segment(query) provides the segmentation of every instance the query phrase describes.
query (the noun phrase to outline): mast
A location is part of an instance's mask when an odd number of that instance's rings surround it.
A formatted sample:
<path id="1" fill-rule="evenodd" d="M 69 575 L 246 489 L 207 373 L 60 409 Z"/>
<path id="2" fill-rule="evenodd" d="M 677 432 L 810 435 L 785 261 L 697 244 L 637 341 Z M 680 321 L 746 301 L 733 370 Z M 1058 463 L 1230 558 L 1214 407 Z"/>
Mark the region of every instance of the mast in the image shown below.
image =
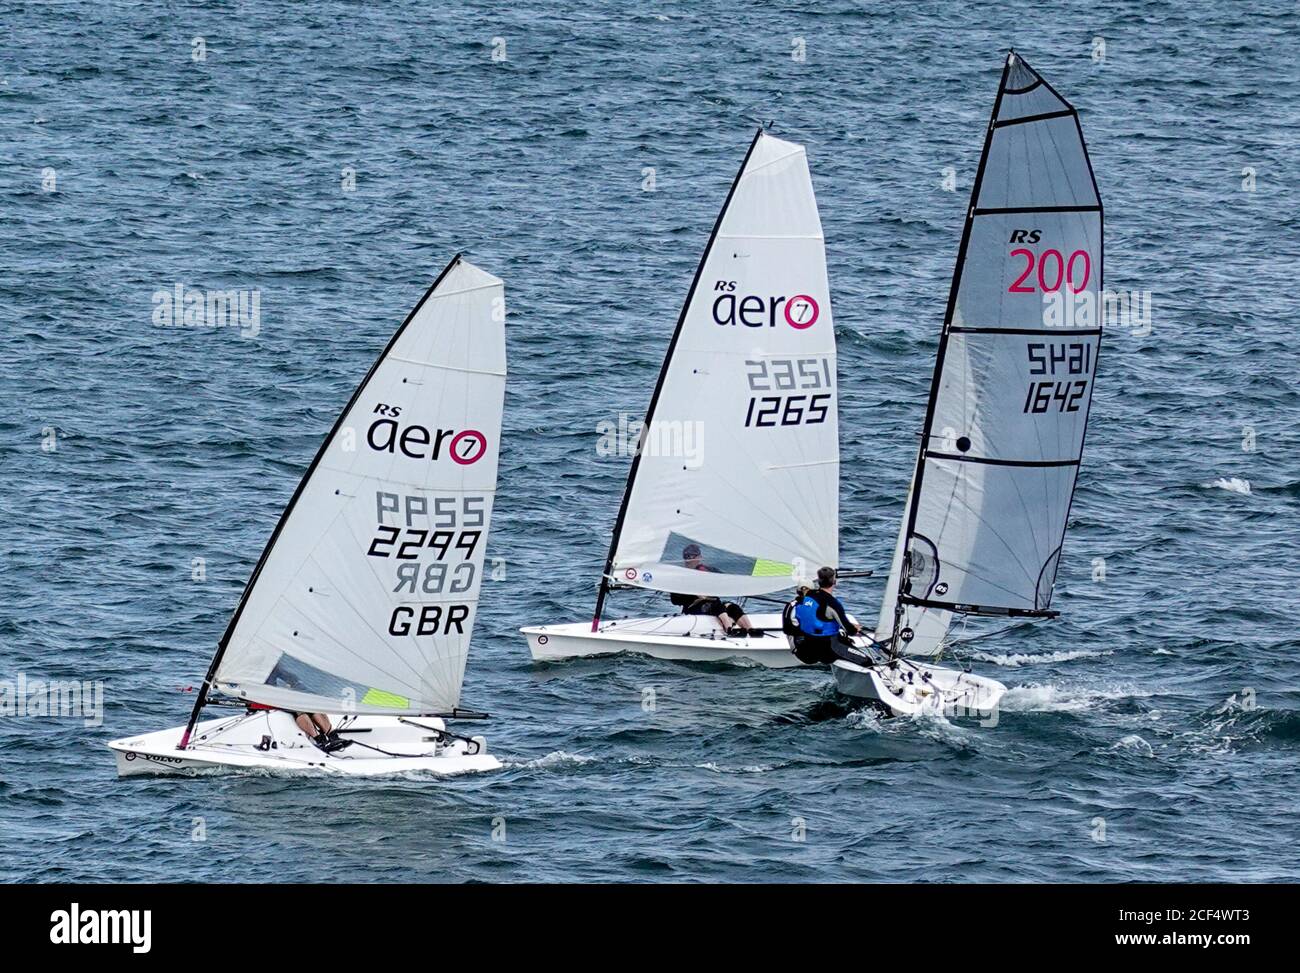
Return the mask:
<path id="1" fill-rule="evenodd" d="M 264 566 L 295 506 L 346 417 L 366 387 L 371 377 L 420 310 L 449 272 L 461 262 L 461 254 L 457 253 L 437 277 L 392 336 L 363 379 L 358 384 L 348 402 L 338 415 L 283 511 L 246 585 L 213 657 L 202 684 L 178 747 L 181 751 L 188 747 L 194 726 L 197 722 L 233 633 Z"/>
<path id="2" fill-rule="evenodd" d="M 591 631 L 597 631 L 602 614 L 605 599 L 610 587 L 610 576 L 639 466 L 647 432 L 651 425 L 670 364 L 700 279 L 729 206 L 753 152 L 764 132 L 761 125 L 754 136 L 720 210 L 687 294 L 662 364 L 650 401 L 626 482 L 624 492 L 612 532 L 611 541 L 601 579 L 592 621 Z"/>
<path id="3" fill-rule="evenodd" d="M 1046 608 L 972 604 L 913 596 L 908 590 L 912 577 L 913 548 L 928 456 L 954 460 L 962 457 L 932 451 L 935 419 L 962 282 L 976 216 L 1003 214 L 1098 212 L 1098 291 L 1100 295 L 1104 258 L 1100 197 L 1075 108 L 1012 49 L 1005 61 L 970 197 L 944 317 L 905 522 L 903 561 L 898 578 L 890 652 L 899 655 L 905 605 L 980 615 L 1041 618 L 1057 617 L 1060 613 Z M 1008 207 L 978 209 L 980 197 L 995 132 L 1000 126 L 1050 120 L 1064 115 L 1072 116 L 1096 205 Z M 1041 84 L 1064 108 L 1054 111 L 999 120 L 1005 95 L 1023 95 Z M 970 457 L 972 461 L 1003 466 L 1040 467 L 1075 466 L 1061 531 L 1063 536 L 1078 474 L 1079 459 L 1034 461 Z M 955 331 L 1012 335 L 1016 334 L 1053 336 L 1051 332 L 1034 329 L 986 327 L 984 321 L 976 321 L 976 327 L 957 327 Z M 1008 89 L 1008 80 L 1018 63 L 1036 79 L 1026 88 Z M 1099 351 L 1100 330 L 1062 329 L 1057 335 L 1096 336 Z M 1081 458 L 1091 400 L 1090 387 L 1078 450 Z M 1074 289 L 1068 279 L 1064 285 L 1058 281 L 1057 289 Z M 968 438 L 966 446 L 957 446 L 963 454 L 971 446 Z M 1095 353 L 1091 376 L 1095 377 Z M 947 593 L 941 584 L 939 594 Z"/>

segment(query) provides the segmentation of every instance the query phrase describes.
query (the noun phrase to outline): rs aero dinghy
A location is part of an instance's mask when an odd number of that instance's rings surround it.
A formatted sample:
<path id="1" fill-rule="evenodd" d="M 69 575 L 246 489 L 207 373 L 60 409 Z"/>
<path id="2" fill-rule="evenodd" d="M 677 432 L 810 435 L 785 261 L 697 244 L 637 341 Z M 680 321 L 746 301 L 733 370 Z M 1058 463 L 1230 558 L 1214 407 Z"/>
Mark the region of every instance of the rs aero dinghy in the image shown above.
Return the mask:
<path id="1" fill-rule="evenodd" d="M 457 708 L 480 591 L 486 543 L 495 492 L 505 377 L 503 282 L 458 257 L 443 271 L 391 340 L 342 412 L 285 509 L 219 644 L 187 725 L 111 742 L 120 775 L 249 769 L 369 776 L 413 771 L 445 775 L 500 768 L 482 736 L 466 737 L 448 730 L 446 720 L 484 717 Z M 320 746 L 300 729 L 293 714 L 327 714 L 335 735 Z M 235 706 L 234 715 L 200 721 L 205 706 Z"/>
<path id="2" fill-rule="evenodd" d="M 621 620 L 603 618 L 607 594 L 619 588 L 717 598 L 759 596 L 788 589 L 823 565 L 838 565 L 838 436 L 836 350 L 821 225 L 804 148 L 760 131 L 755 136 L 714 227 L 671 340 L 645 419 L 646 432 L 634 454 L 591 621 L 522 627 L 534 659 L 547 660 L 630 651 L 672 660 L 745 661 L 772 667 L 800 666 L 782 630 L 779 612 L 749 614 L 758 635 L 728 635 L 715 614 L 676 614 Z M 646 442 L 666 442 L 666 431 L 697 428 L 704 438 L 696 463 L 670 448 L 645 449 Z"/>
<path id="3" fill-rule="evenodd" d="M 999 683 L 966 673 L 941 672 L 902 656 L 935 654 L 955 614 L 1036 619 L 1057 617 L 1050 607 L 1083 448 L 1099 350 L 1103 244 L 1103 210 L 1075 108 L 1013 51 L 1005 63 L 963 229 L 918 454 L 876 634 L 893 658 L 876 666 L 836 660 L 832 668 L 838 691 L 900 713 L 939 708 L 990 711 L 1006 689 Z"/>

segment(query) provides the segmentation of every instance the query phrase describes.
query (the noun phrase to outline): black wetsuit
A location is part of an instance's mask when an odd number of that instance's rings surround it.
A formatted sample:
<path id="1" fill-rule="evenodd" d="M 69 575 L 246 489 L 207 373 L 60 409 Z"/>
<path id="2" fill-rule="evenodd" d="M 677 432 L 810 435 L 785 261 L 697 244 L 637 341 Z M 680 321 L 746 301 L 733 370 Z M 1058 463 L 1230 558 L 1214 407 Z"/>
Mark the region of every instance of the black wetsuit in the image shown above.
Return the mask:
<path id="1" fill-rule="evenodd" d="M 670 593 L 671 602 L 682 609 L 682 614 L 717 616 L 725 612 L 736 622 L 744 613 L 743 608 L 736 603 L 723 601 L 716 597 L 679 593 Z M 723 573 L 718 569 L 701 564 L 695 570 L 711 573 Z"/>

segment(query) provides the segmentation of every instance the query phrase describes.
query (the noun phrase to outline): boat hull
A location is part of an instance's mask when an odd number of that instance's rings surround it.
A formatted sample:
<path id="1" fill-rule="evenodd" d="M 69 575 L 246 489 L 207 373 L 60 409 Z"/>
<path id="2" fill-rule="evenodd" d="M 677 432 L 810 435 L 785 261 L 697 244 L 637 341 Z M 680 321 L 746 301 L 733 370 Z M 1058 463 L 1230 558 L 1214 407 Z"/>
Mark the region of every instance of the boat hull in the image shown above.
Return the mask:
<path id="1" fill-rule="evenodd" d="M 470 741 L 437 738 L 445 726 L 441 719 L 424 717 L 356 716 L 332 715 L 329 720 L 352 745 L 331 754 L 320 749 L 301 732 L 288 712 L 256 711 L 236 716 L 200 722 L 195 728 L 188 749 L 177 749 L 185 728 L 181 727 L 115 740 L 107 745 L 115 752 L 119 776 L 251 771 L 297 774 L 336 774 L 361 777 L 409 773 L 425 773 L 446 776 L 500 769 L 502 763 L 487 751 L 486 742 L 479 736 Z"/>
<path id="2" fill-rule="evenodd" d="M 677 615 L 603 622 L 597 631 L 592 631 L 590 623 L 527 626 L 520 629 L 527 639 L 534 661 L 548 661 L 626 653 L 636 653 L 666 660 L 733 663 L 774 668 L 797 668 L 805 665 L 792 653 L 788 638 L 782 633 L 779 613 L 749 615 L 755 627 L 763 629 L 766 634 L 756 637 L 725 636 L 716 619 L 706 616 Z"/>
<path id="3" fill-rule="evenodd" d="M 994 714 L 1007 687 L 996 680 L 966 672 L 908 660 L 865 666 L 839 659 L 831 666 L 837 689 L 841 694 L 866 701 L 891 715 L 916 715 L 927 712 L 950 715 L 966 715 L 986 720 Z"/>

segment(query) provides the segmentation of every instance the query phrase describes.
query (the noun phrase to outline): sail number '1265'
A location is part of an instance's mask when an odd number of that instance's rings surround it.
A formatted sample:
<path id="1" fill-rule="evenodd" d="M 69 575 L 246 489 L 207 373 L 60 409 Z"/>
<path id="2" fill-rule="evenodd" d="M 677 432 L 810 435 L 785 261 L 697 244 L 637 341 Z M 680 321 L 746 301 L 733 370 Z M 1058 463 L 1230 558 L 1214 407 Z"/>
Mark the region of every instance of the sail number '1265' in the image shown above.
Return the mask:
<path id="1" fill-rule="evenodd" d="M 750 396 L 744 426 L 749 427 L 771 427 L 821 423 L 826 420 L 834 389 L 834 365 L 831 358 L 823 356 L 756 359 L 745 361 L 749 390 L 754 393 L 774 393 Z"/>
<path id="2" fill-rule="evenodd" d="M 1090 376 L 1093 370 L 1092 345 L 1086 342 L 1029 342 L 1026 346 L 1030 376 L 1053 376 L 1047 379 L 1030 381 L 1022 412 L 1026 414 L 1043 414 L 1050 411 L 1065 412 L 1077 412 L 1088 387 L 1088 378 L 1072 378 L 1072 376 Z"/>

